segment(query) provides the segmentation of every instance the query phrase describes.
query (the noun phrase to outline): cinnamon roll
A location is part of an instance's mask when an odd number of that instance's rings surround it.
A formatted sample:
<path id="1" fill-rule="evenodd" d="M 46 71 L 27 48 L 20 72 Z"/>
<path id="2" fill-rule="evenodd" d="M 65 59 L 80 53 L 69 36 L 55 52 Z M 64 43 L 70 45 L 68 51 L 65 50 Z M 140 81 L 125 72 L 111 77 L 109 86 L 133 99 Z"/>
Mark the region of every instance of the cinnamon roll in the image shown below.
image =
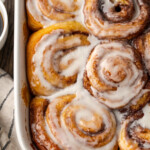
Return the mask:
<path id="1" fill-rule="evenodd" d="M 130 39 L 135 36 L 143 30 L 147 24 L 147 23 L 149 19 L 149 8 L 148 1 L 142 0 L 85 0 L 84 11 L 85 24 L 86 26 L 91 32 L 93 34 L 99 38 L 112 39 Z"/>
<path id="2" fill-rule="evenodd" d="M 48 104 L 47 100 L 40 98 L 36 98 L 31 102 L 30 109 L 30 124 L 33 140 L 38 148 L 46 150 L 52 149 L 77 150 L 77 149 L 84 150 L 102 150 L 106 149 L 113 150 L 117 150 L 118 148 L 116 132 L 116 121 L 114 116 L 112 112 L 111 112 L 105 107 L 101 104 L 96 101 L 92 101 L 87 97 L 80 97 L 73 94 L 66 95 L 60 96 L 55 98 Z"/>
<path id="3" fill-rule="evenodd" d="M 78 9 L 79 11 L 80 5 L 79 0 L 71 0 L 73 1 L 65 0 L 27 0 L 26 3 L 27 12 L 28 18 L 28 23 L 30 28 L 34 30 L 37 30 L 46 26 L 48 26 L 61 21 L 67 21 L 72 19 L 75 18 L 76 14 L 75 13 Z"/>
<path id="4" fill-rule="evenodd" d="M 126 105 L 132 100 L 136 97 L 137 97 L 143 88 L 147 80 L 147 74 L 142 70 L 144 69 L 141 63 L 141 61 L 139 55 L 135 53 L 134 49 L 131 46 L 124 42 L 112 41 L 103 41 L 94 48 L 89 57 L 86 67 L 84 75 L 84 87 L 95 97 L 101 102 L 105 104 L 109 107 L 114 109 L 116 108 L 120 108 Z"/>
<path id="5" fill-rule="evenodd" d="M 140 53 L 142 57 L 144 62 L 150 76 L 150 32 L 148 32 L 146 33 L 134 40 L 134 44 L 136 48 Z"/>
<path id="6" fill-rule="evenodd" d="M 130 117 L 124 121 L 122 125 L 121 126 L 121 130 L 119 134 L 119 141 L 118 139 L 120 149 L 123 150 L 149 150 L 150 148 L 150 125 L 149 121 L 150 113 L 150 104 L 147 104 L 142 110 L 142 111 L 137 112 L 134 116 Z"/>
<path id="7" fill-rule="evenodd" d="M 69 86 L 75 83 L 76 81 L 79 70 L 81 64 L 79 60 L 80 58 L 80 53 L 82 50 L 82 48 L 87 46 L 91 43 L 88 40 L 88 33 L 84 27 L 79 23 L 75 22 L 62 22 L 64 23 L 59 23 L 51 26 L 47 28 L 40 30 L 36 33 L 32 34 L 27 45 L 27 71 L 29 83 L 32 91 L 34 95 L 49 95 L 59 90 Z M 82 47 L 81 49 L 79 48 Z"/>
<path id="8" fill-rule="evenodd" d="M 44 118 L 45 114 L 45 111 L 47 107 L 48 103 L 48 101 L 44 99 L 40 98 L 34 98 L 31 103 L 30 106 L 30 126 L 32 135 L 32 139 L 35 143 L 37 147 L 41 150 L 48 150 L 52 149 L 55 150 L 59 150 L 60 148 L 55 143 L 49 136 L 47 132 L 45 127 L 46 125 Z"/>

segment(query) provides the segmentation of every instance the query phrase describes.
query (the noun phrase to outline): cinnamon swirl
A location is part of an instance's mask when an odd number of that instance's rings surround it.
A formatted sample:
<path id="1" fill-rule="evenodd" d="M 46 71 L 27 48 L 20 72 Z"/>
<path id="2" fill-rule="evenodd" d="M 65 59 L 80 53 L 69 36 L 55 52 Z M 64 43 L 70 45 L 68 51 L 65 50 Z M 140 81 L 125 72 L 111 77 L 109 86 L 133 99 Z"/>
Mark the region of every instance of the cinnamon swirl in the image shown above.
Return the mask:
<path id="1" fill-rule="evenodd" d="M 147 1 L 143 0 L 85 0 L 84 12 L 85 22 L 86 27 L 90 30 L 92 34 L 93 34 L 99 38 L 112 39 L 130 39 L 135 36 L 143 30 L 147 23 L 149 19 L 149 6 Z"/>
<path id="2" fill-rule="evenodd" d="M 88 40 L 88 34 L 86 30 L 83 26 L 76 22 L 65 22 L 63 23 L 59 23 L 44 29 L 40 30 L 32 35 L 31 36 L 28 43 L 27 48 L 27 68 L 28 78 L 32 92 L 36 95 L 49 95 L 59 90 L 69 86 L 75 83 L 76 81 L 79 70 L 80 62 L 80 51 L 82 51 L 82 47 L 80 50 L 80 47 L 88 46 L 90 43 Z"/>
<path id="3" fill-rule="evenodd" d="M 150 111 L 150 104 L 147 104 L 143 109 L 131 117 L 125 120 L 121 126 L 121 130 L 119 134 L 119 146 L 121 150 L 149 150 L 150 148 L 150 125 L 149 121 Z"/>
<path id="4" fill-rule="evenodd" d="M 39 29 L 53 24 L 62 21 L 67 21 L 72 19 L 76 17 L 76 13 L 75 12 L 80 9 L 80 1 L 78 0 L 71 0 L 73 1 L 65 0 L 27 0 L 26 3 L 27 12 L 28 18 L 28 23 L 30 28 L 34 30 L 38 30 Z"/>
<path id="5" fill-rule="evenodd" d="M 94 96 L 99 99 L 99 101 L 105 104 L 109 107 L 114 109 L 116 108 L 120 108 L 126 105 L 138 95 L 143 88 L 147 80 L 147 76 L 143 70 L 144 69 L 141 63 L 140 58 L 134 51 L 134 49 L 126 43 L 125 42 L 111 41 L 103 41 L 94 48 L 89 57 L 88 61 L 86 65 L 86 69 L 84 75 L 84 87 Z"/>
<path id="6" fill-rule="evenodd" d="M 106 149 L 113 150 L 118 150 L 116 131 L 116 121 L 114 116 L 112 112 L 111 112 L 105 107 L 101 104 L 94 101 L 90 102 L 89 98 L 84 96 L 79 97 L 74 94 L 66 95 L 54 98 L 48 105 L 47 100 L 40 98 L 36 98 L 32 100 L 30 107 L 30 123 L 32 135 L 34 141 L 39 149 L 47 150 L 51 149 L 78 150 L 76 149 L 85 150 L 102 150 Z"/>

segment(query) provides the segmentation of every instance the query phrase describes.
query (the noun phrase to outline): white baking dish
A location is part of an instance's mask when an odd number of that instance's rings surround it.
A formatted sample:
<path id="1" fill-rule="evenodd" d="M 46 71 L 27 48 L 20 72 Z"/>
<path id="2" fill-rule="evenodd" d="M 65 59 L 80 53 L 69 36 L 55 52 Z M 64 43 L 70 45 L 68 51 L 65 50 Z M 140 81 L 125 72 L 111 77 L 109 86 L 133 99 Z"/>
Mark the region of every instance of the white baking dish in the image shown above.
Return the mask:
<path id="1" fill-rule="evenodd" d="M 18 140 L 20 144 L 21 148 L 19 149 L 24 150 L 33 150 L 31 146 L 31 142 L 29 130 L 29 126 L 28 119 L 29 121 L 28 114 L 28 109 L 25 105 L 21 95 L 21 90 L 23 86 L 23 84 L 27 84 L 26 74 L 25 55 L 25 48 L 26 44 L 25 42 L 23 30 L 23 26 L 26 20 L 25 15 L 25 4 L 24 0 L 15 0 L 15 19 L 14 46 L 14 87 L 15 91 L 14 95 L 15 99 L 15 118 L 16 128 Z"/>

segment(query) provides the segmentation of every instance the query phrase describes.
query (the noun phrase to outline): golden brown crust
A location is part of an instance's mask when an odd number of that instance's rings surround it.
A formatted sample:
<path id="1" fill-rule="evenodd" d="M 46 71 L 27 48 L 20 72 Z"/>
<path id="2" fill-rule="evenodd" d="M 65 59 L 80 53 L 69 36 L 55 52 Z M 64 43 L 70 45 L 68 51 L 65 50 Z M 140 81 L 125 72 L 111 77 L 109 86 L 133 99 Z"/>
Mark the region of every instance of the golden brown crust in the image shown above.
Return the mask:
<path id="1" fill-rule="evenodd" d="M 76 16 L 72 13 L 75 11 L 79 9 L 76 3 L 76 0 L 72 1 L 69 8 L 66 4 L 59 0 L 51 0 L 51 4 L 47 1 L 49 0 L 26 0 L 26 5 L 28 20 L 28 24 L 31 30 L 35 31 L 40 29 L 49 24 L 55 24 L 50 22 L 56 21 L 54 22 L 57 23 L 61 21 L 69 21 L 67 20 L 72 19 Z M 31 8 L 34 10 L 29 9 L 28 6 L 29 5 L 34 5 Z M 37 14 L 35 14 L 39 12 L 41 13 Z M 38 12 L 36 12 L 37 10 L 38 8 Z M 31 12 L 33 11 L 34 13 Z M 35 6 L 36 5 L 38 6 Z"/>
<path id="2" fill-rule="evenodd" d="M 150 145 L 150 129 L 141 126 L 135 123 L 143 117 L 143 110 L 148 104 L 150 100 L 150 82 L 148 79 L 148 72 L 150 76 L 150 32 L 148 31 L 133 40 L 131 39 L 141 34 L 148 24 L 150 15 L 150 4 L 149 0 L 85 0 L 83 11 L 84 19 L 86 28 L 76 21 L 63 22 L 69 20 L 74 20 L 80 8 L 77 2 L 81 0 L 71 0 L 69 6 L 61 0 L 51 0 L 51 5 L 48 0 L 26 0 L 26 8 L 28 23 L 29 28 L 33 31 L 37 31 L 30 36 L 27 46 L 27 74 L 30 87 L 34 96 L 45 96 L 45 98 L 40 97 L 36 97 L 31 101 L 29 111 L 29 123 L 31 131 L 31 138 L 33 142 L 39 150 L 64 150 L 85 149 L 90 147 L 90 149 L 129 150 L 149 150 L 150 148 L 145 148 L 145 143 Z M 62 93 L 52 99 L 48 97 L 56 92 L 60 91 L 71 85 L 75 84 L 78 78 L 78 71 L 70 75 L 66 76 L 61 74 L 74 60 L 74 58 L 69 59 L 68 63 L 61 63 L 63 58 L 80 46 L 88 46 L 95 43 L 90 39 L 94 34 L 101 42 L 92 49 L 88 59 L 87 64 L 91 61 L 93 62 L 91 66 L 85 65 L 83 76 L 83 85 L 86 90 L 84 94 L 89 96 L 85 97 L 88 104 L 81 98 L 83 93 L 75 94 L 62 95 Z M 37 66 L 34 60 L 38 45 L 45 35 L 49 35 L 49 39 L 57 37 L 56 40 L 46 47 L 39 56 L 43 55 L 39 70 L 42 72 L 42 77 L 49 85 L 41 81 L 41 77 L 38 76 Z M 122 97 L 105 97 L 104 94 L 109 95 L 129 91 L 129 87 L 124 90 L 118 92 L 118 88 L 123 84 L 129 74 L 127 86 L 131 80 L 130 77 L 135 75 L 135 80 L 131 85 L 138 83 L 132 93 L 136 93 L 132 98 L 122 103 L 124 97 L 128 98 L 130 96 L 128 93 Z M 41 15 L 35 17 L 28 8 L 27 3 L 36 1 Z M 103 45 L 101 50 L 94 57 L 91 55 L 95 52 L 95 48 L 100 45 Z M 73 43 L 74 39 L 80 39 L 81 43 Z M 59 51 L 63 52 L 60 57 L 55 57 Z M 100 72 L 101 67 L 100 63 L 103 63 L 104 69 Z M 93 104 L 100 105 L 97 111 Z M 104 49 L 104 55 L 98 57 Z M 46 63 L 54 67 L 45 67 Z M 47 57 L 48 52 L 51 52 L 51 57 Z M 116 118 L 118 112 L 122 115 Z M 80 114 L 81 110 L 87 110 L 84 112 Z M 40 18 L 44 17 L 48 22 Z M 104 56 L 109 59 L 105 61 Z M 55 69 L 53 64 L 57 64 Z M 108 107 L 115 110 L 106 109 Z M 121 130 L 116 130 L 121 126 Z M 79 15 L 78 19 L 82 22 Z M 55 24 L 48 27 L 49 24 Z M 115 117 L 112 111 L 115 111 Z M 102 114 L 98 115 L 101 110 Z M 46 38 L 42 41 L 46 42 Z M 114 53 L 118 53 L 116 57 Z M 131 68 L 133 64 L 135 68 Z M 87 90 L 91 95 L 87 94 Z M 91 97 L 91 101 L 87 101 Z M 111 58 L 108 57 L 111 53 Z M 136 69 L 140 72 L 135 72 Z M 104 103 L 107 107 L 103 106 Z M 105 2 L 109 4 L 107 6 Z M 119 138 L 117 136 L 119 132 Z"/>
<path id="3" fill-rule="evenodd" d="M 132 66 L 130 63 L 133 63 L 137 69 L 138 70 L 144 72 L 141 74 L 143 74 L 139 81 L 140 81 L 142 85 L 144 83 L 139 92 L 133 97 L 129 100 L 129 102 L 138 96 L 140 92 L 143 88 L 147 80 L 147 74 L 143 71 L 144 67 L 143 67 L 139 56 L 135 53 L 133 48 L 128 45 L 128 44 L 123 42 L 109 41 L 103 41 L 98 45 L 94 48 L 89 57 L 87 62 L 86 69 L 84 73 L 83 84 L 86 89 L 90 92 L 90 94 L 97 98 L 101 102 L 105 104 L 109 107 L 112 108 L 120 108 L 128 104 L 128 103 L 118 105 L 115 107 L 116 99 L 112 100 L 112 104 L 110 105 L 111 100 L 108 99 L 102 96 L 103 93 L 108 92 L 117 92 L 118 88 L 120 88 L 119 84 L 121 85 L 123 81 L 127 78 L 128 74 L 130 74 L 132 72 L 132 76 L 134 76 L 135 71 L 132 71 Z M 136 110 L 145 104 L 149 99 L 149 92 L 147 92 L 141 97 L 140 97 L 138 101 L 136 106 L 132 104 L 131 108 L 132 110 Z M 126 58 L 128 57 L 122 58 L 124 57 L 120 54 L 119 54 L 115 56 L 116 52 L 127 52 L 126 54 L 130 52 L 126 50 L 128 49 L 132 50 L 133 55 L 132 56 L 134 60 L 133 61 L 128 59 Z M 105 61 L 105 66 L 101 67 L 99 67 L 100 65 L 104 63 Z M 115 46 L 121 44 L 121 49 Z M 100 57 L 98 56 L 100 52 L 104 53 Z M 113 68 L 118 68 L 114 73 Z M 107 83 L 109 82 L 113 83 L 113 86 Z M 121 103 L 122 100 L 118 100 L 118 103 Z M 111 54 L 110 58 L 106 55 Z M 128 69 L 129 69 L 129 71 L 127 75 L 126 73 Z M 101 70 L 101 74 L 100 76 L 100 72 Z M 128 82 L 127 85 L 125 86 L 128 86 Z"/>
<path id="4" fill-rule="evenodd" d="M 135 47 L 141 55 L 143 59 L 144 65 L 145 63 L 146 69 L 147 69 L 149 74 L 150 74 L 150 59 L 149 61 L 150 53 L 150 33 L 149 31 L 144 34 L 136 38 L 133 43 Z"/>
<path id="5" fill-rule="evenodd" d="M 39 6 L 39 8 L 43 14 L 45 16 L 51 19 L 52 20 L 63 21 L 67 21 L 67 19 L 72 18 L 74 18 L 74 15 L 73 14 L 69 14 L 70 11 L 71 13 L 73 10 L 71 11 L 72 10 L 68 7 L 62 2 L 58 0 L 54 1 L 55 0 L 50 1 L 52 2 L 52 7 L 48 2 L 48 0 L 38 0 Z M 67 11 L 68 13 L 66 13 Z"/>
<path id="6" fill-rule="evenodd" d="M 85 23 L 87 27 L 91 32 L 93 34 L 99 38 L 102 39 L 130 39 L 134 37 L 144 29 L 149 20 L 149 5 L 143 0 L 136 0 L 135 3 L 131 0 L 112 0 L 114 1 L 109 0 L 106 2 L 102 0 L 101 1 L 95 0 L 85 0 L 84 11 L 84 13 Z M 136 11 L 135 6 L 136 8 L 140 7 L 139 8 L 140 13 L 138 14 Z M 135 15 L 136 14 L 140 15 L 135 18 L 134 19 Z"/>
<path id="7" fill-rule="evenodd" d="M 85 148 L 100 148 L 107 145 L 112 142 L 110 145 L 110 150 L 117 150 L 118 146 L 116 136 L 116 122 L 113 114 L 104 107 L 101 108 L 102 113 L 100 115 L 97 110 L 93 110 L 89 106 L 83 105 L 79 103 L 75 103 L 76 94 L 66 95 L 58 97 L 53 99 L 50 105 L 47 100 L 37 97 L 32 100 L 30 106 L 30 123 L 32 138 L 35 143 L 40 150 L 48 150 L 53 149 L 57 150 L 62 149 L 74 149 L 80 146 L 84 149 Z M 89 111 L 92 115 L 92 119 L 91 116 L 88 120 L 82 116 L 78 122 L 76 118 L 81 111 Z M 46 122 L 47 122 L 49 129 L 45 130 Z M 76 144 L 72 143 L 66 143 L 67 141 L 72 142 L 73 139 Z M 51 136 L 48 135 L 47 130 L 50 130 Z M 58 147 L 53 141 L 54 138 L 58 145 Z M 68 138 L 74 138 L 69 140 Z M 68 136 L 71 134 L 73 136 Z M 53 139 L 51 137 L 53 134 Z M 84 143 L 83 141 L 84 138 Z"/>
<path id="8" fill-rule="evenodd" d="M 48 105 L 48 101 L 44 99 L 40 98 L 36 97 L 38 98 L 34 98 L 31 102 L 30 107 L 30 126 L 32 135 L 32 139 L 36 145 L 40 150 L 48 150 L 52 149 L 56 150 L 60 150 L 60 149 L 53 141 L 49 136 L 45 128 L 45 125 L 46 127 L 44 116 L 45 118 L 45 112 Z"/>
<path id="9" fill-rule="evenodd" d="M 27 14 L 28 25 L 31 30 L 34 31 L 41 29 L 43 26 L 40 22 L 36 21 L 32 15 L 30 14 L 28 10 L 27 11 L 26 10 Z"/>
<path id="10" fill-rule="evenodd" d="M 80 24 L 76 22 L 66 22 L 62 23 L 59 23 L 44 29 L 38 31 L 31 35 L 28 42 L 27 47 L 27 70 L 28 78 L 32 92 L 36 95 L 49 95 L 58 90 L 66 87 L 76 82 L 77 74 L 79 72 L 77 72 L 71 76 L 65 76 L 60 74 L 62 69 L 66 67 L 68 67 L 61 64 L 60 69 L 56 71 L 53 66 L 53 59 L 56 54 L 60 51 L 64 53 L 62 54 L 65 55 L 75 50 L 76 50 L 77 47 L 81 46 L 85 46 L 90 44 L 87 38 L 88 33 L 86 29 Z M 36 47 L 39 42 L 45 35 L 51 35 L 52 39 L 54 35 L 58 35 L 58 37 L 56 37 L 56 41 L 54 41 L 54 44 L 50 44 L 49 47 L 43 48 L 43 55 L 41 59 L 42 62 L 40 66 L 44 80 L 50 85 L 55 88 L 47 88 L 43 85 L 42 84 L 39 77 L 35 73 L 36 65 L 35 67 L 35 62 L 33 62 L 33 57 L 35 56 L 36 52 Z M 45 68 L 44 63 L 48 58 L 47 57 L 47 53 L 51 51 L 50 66 L 48 69 L 49 71 Z M 79 38 L 81 42 L 80 43 L 72 42 L 72 43 L 72 44 L 67 45 L 68 41 L 72 40 L 73 41 L 74 38 Z M 71 64 L 73 60 L 72 59 L 68 65 L 70 65 Z M 59 59 L 58 62 L 55 62 L 59 64 Z"/>

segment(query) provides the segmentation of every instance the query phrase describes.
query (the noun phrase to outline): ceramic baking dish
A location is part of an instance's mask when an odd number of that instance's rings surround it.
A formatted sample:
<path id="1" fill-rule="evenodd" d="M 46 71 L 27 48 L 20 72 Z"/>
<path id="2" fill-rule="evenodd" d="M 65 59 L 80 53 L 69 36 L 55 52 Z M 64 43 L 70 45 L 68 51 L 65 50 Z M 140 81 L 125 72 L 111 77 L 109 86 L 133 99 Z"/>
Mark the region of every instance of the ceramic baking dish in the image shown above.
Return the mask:
<path id="1" fill-rule="evenodd" d="M 25 55 L 25 48 L 26 44 L 25 39 L 23 28 L 24 25 L 26 21 L 25 12 L 25 4 L 24 0 L 15 0 L 15 23 L 14 42 L 14 87 L 15 91 L 14 95 L 15 99 L 15 119 L 17 135 L 20 146 L 21 147 L 20 150 L 33 150 L 31 142 L 29 130 L 28 116 L 28 108 L 24 103 L 21 92 L 22 90 L 23 85 L 27 84 L 26 74 Z"/>

